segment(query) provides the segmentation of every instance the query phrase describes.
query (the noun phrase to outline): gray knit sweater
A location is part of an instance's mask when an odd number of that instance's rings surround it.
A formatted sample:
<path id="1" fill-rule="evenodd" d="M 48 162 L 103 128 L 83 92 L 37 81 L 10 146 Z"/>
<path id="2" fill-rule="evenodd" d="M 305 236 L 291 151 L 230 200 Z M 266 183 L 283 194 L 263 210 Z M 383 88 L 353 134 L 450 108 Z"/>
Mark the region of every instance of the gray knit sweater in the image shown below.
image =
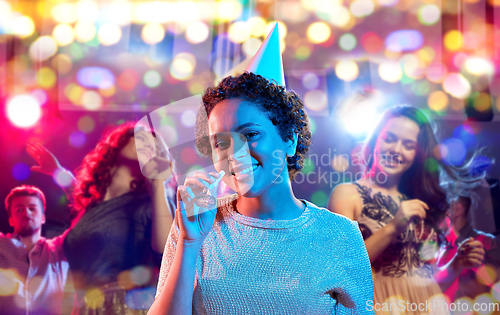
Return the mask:
<path id="1" fill-rule="evenodd" d="M 234 211 L 234 202 L 218 199 L 219 206 L 214 225 L 205 240 L 197 259 L 195 283 L 193 298 L 193 314 L 374 314 L 366 310 L 367 302 L 373 300 L 373 288 L 370 264 L 366 249 L 356 222 L 306 201 L 306 208 L 300 217 L 292 220 L 262 220 L 244 216 Z M 157 298 L 163 287 L 174 257 L 179 234 L 177 217 L 171 229 L 163 256 L 157 293 Z"/>

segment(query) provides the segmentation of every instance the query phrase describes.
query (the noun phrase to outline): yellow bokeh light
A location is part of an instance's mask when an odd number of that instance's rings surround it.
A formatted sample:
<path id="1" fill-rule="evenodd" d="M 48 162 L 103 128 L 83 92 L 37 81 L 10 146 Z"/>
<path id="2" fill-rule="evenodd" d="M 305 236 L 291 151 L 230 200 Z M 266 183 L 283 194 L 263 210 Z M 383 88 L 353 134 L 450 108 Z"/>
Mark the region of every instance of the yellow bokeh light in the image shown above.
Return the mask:
<path id="1" fill-rule="evenodd" d="M 331 31 L 330 26 L 323 22 L 315 22 L 310 25 L 307 30 L 307 36 L 310 41 L 315 44 L 322 43 L 326 41 L 330 38 L 331 34 Z"/>
<path id="2" fill-rule="evenodd" d="M 37 81 L 38 85 L 42 87 L 47 89 L 52 87 L 55 83 L 57 79 L 57 77 L 56 73 L 52 69 L 47 67 L 44 67 L 37 71 Z"/>
<path id="3" fill-rule="evenodd" d="M 476 96 L 473 101 L 473 105 L 474 109 L 480 112 L 482 112 L 490 109 L 491 107 L 491 98 L 489 94 L 483 92 Z"/>
<path id="4" fill-rule="evenodd" d="M 229 28 L 228 33 L 229 39 L 235 43 L 242 43 L 246 41 L 250 38 L 251 33 L 250 31 L 250 27 L 246 22 L 242 21 L 238 21 L 236 22 L 231 24 Z"/>
<path id="5" fill-rule="evenodd" d="M 59 23 L 65 23 L 70 24 L 76 22 L 77 18 L 76 8 L 75 4 L 71 3 L 59 3 L 54 6 L 51 10 L 51 14 L 54 20 Z"/>
<path id="6" fill-rule="evenodd" d="M 16 294 L 18 290 L 19 286 L 19 284 L 24 283 L 21 276 L 18 273 L 15 269 L 1 269 L 0 267 L 0 279 L 2 280 L 2 284 L 0 287 L 0 296 L 11 296 Z"/>
<path id="7" fill-rule="evenodd" d="M 85 91 L 83 88 L 76 84 L 72 83 L 71 83 L 66 86 L 66 87 L 64 91 L 66 96 L 73 104 L 77 105 L 81 105 L 81 101 L 80 100 L 82 95 Z"/>
<path id="8" fill-rule="evenodd" d="M 287 28 L 285 24 L 283 22 L 279 21 L 272 21 L 267 24 L 264 33 L 265 35 L 263 36 L 267 36 L 271 31 L 274 26 L 275 26 L 276 22 L 278 23 L 279 36 L 282 41 L 286 36 L 287 32 Z"/>
<path id="9" fill-rule="evenodd" d="M 236 19 L 241 16 L 243 10 L 243 6 L 242 5 L 239 1 L 229 0 L 221 0 L 223 1 L 216 2 L 216 18 L 222 21 L 232 21 Z"/>
<path id="10" fill-rule="evenodd" d="M 119 42 L 121 38 L 122 34 L 121 29 L 118 25 L 110 23 L 107 23 L 102 25 L 99 29 L 98 33 L 98 37 L 99 41 L 102 45 L 109 46 L 113 45 Z"/>
<path id="11" fill-rule="evenodd" d="M 352 19 L 351 13 L 346 7 L 342 6 L 335 6 L 329 13 L 330 18 L 329 22 L 333 24 L 335 26 L 342 28 L 347 27 L 350 21 L 355 19 Z"/>
<path id="12" fill-rule="evenodd" d="M 265 32 L 267 24 L 265 20 L 261 17 L 250 17 L 247 22 L 250 28 L 250 32 L 251 36 L 257 37 L 266 36 Z"/>
<path id="13" fill-rule="evenodd" d="M 78 21 L 83 22 L 92 23 L 96 22 L 99 16 L 99 7 L 97 3 L 95 1 L 91 0 L 81 0 L 76 3 L 76 14 Z M 117 12 L 113 13 L 117 14 Z"/>
<path id="14" fill-rule="evenodd" d="M 436 111 L 443 111 L 447 107 L 449 103 L 449 99 L 447 94 L 442 91 L 434 91 L 429 95 L 428 100 L 428 105 L 431 110 Z"/>
<path id="15" fill-rule="evenodd" d="M 427 66 L 434 60 L 435 56 L 435 52 L 433 48 L 428 46 L 418 50 L 416 54 L 420 61 L 426 66 Z"/>
<path id="16" fill-rule="evenodd" d="M 102 291 L 98 289 L 90 289 L 86 294 L 84 299 L 87 305 L 90 309 L 97 309 L 101 307 L 104 303 L 105 299 L 105 297 Z"/>
<path id="17" fill-rule="evenodd" d="M 66 74 L 70 72 L 72 68 L 72 62 L 70 58 L 66 55 L 64 54 L 58 54 L 52 59 L 51 64 L 54 70 L 55 68 L 59 74 Z"/>
<path id="18" fill-rule="evenodd" d="M 97 32 L 96 26 L 91 22 L 83 21 L 81 21 L 76 24 L 74 29 L 75 35 L 76 40 L 80 42 L 87 42 L 92 40 L 95 36 Z"/>
<path id="19" fill-rule="evenodd" d="M 208 38 L 209 34 L 209 29 L 207 25 L 203 22 L 200 21 L 196 21 L 191 23 L 187 26 L 185 34 L 186 38 L 189 42 L 193 44 L 197 44 L 203 42 Z"/>
<path id="20" fill-rule="evenodd" d="M 418 57 L 413 54 L 407 54 L 401 58 L 402 64 L 403 62 L 403 67 L 404 71 L 408 77 L 409 77 L 416 80 L 421 78 L 424 76 L 425 72 L 425 65 L 421 63 Z"/>
<path id="21" fill-rule="evenodd" d="M 114 85 L 111 85 L 111 86 L 104 88 L 100 88 L 99 91 L 100 94 L 105 97 L 110 97 L 114 95 L 116 91 L 116 89 Z"/>
<path id="22" fill-rule="evenodd" d="M 66 46 L 72 43 L 73 42 L 75 37 L 73 29 L 70 25 L 66 24 L 58 24 L 54 29 L 52 35 L 54 39 L 59 46 Z"/>
<path id="23" fill-rule="evenodd" d="M 165 35 L 165 29 L 160 25 L 156 23 L 147 23 L 143 28 L 141 34 L 141 36 L 144 42 L 148 44 L 153 45 L 158 43 L 162 41 Z"/>
<path id="24" fill-rule="evenodd" d="M 359 70 L 358 66 L 356 62 L 352 60 L 344 60 L 339 62 L 338 62 L 335 67 L 335 72 L 338 78 L 339 78 L 345 81 L 351 81 L 355 80 L 358 76 L 359 74 Z"/>
<path id="25" fill-rule="evenodd" d="M 22 16 L 15 18 L 12 27 L 12 33 L 22 38 L 24 38 L 28 37 L 32 35 L 35 29 L 35 26 L 33 21 L 30 17 L 26 16 Z"/>
<path id="26" fill-rule="evenodd" d="M 100 94 L 95 91 L 90 90 L 92 91 L 85 91 L 81 96 L 81 103 L 86 109 L 91 110 L 95 110 L 101 107 L 102 105 L 102 98 Z"/>
<path id="27" fill-rule="evenodd" d="M 89 133 L 94 130 L 95 126 L 95 121 L 89 116 L 84 116 L 79 119 L 77 124 L 79 130 L 85 133 Z"/>
<path id="28" fill-rule="evenodd" d="M 196 59 L 192 54 L 188 53 L 179 53 L 174 59 L 170 67 L 171 76 L 179 80 L 186 80 L 191 77 L 196 65 Z"/>
<path id="29" fill-rule="evenodd" d="M 463 36 L 459 31 L 455 30 L 450 30 L 452 31 L 449 31 L 445 34 L 443 39 L 445 48 L 450 51 L 456 51 L 460 49 L 462 47 L 463 43 Z"/>

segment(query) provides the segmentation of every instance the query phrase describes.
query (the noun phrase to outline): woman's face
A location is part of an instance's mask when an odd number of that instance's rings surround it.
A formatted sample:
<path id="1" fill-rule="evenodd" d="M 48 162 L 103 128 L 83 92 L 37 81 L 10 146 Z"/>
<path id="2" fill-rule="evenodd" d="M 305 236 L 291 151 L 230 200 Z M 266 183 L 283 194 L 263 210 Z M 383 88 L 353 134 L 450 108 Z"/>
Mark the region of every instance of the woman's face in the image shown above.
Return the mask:
<path id="1" fill-rule="evenodd" d="M 154 156 L 158 155 L 158 152 L 156 144 L 156 140 L 151 133 L 144 130 L 142 130 L 135 133 L 134 137 L 131 137 L 127 145 L 124 146 L 120 152 L 120 156 L 131 160 L 140 161 L 142 166 L 143 165 L 150 161 Z"/>
<path id="2" fill-rule="evenodd" d="M 284 142 L 272 122 L 261 110 L 258 106 L 242 99 L 228 99 L 218 103 L 210 114 L 209 121 L 209 132 L 212 151 L 212 158 L 217 171 L 225 170 L 223 179 L 226 184 L 241 195 L 248 197 L 256 197 L 274 185 L 289 182 L 289 177 L 286 162 L 286 156 L 295 154 L 296 141 Z"/>
<path id="3" fill-rule="evenodd" d="M 406 117 L 403 116 L 390 118 L 382 129 L 377 139 L 374 151 L 374 166 L 380 171 L 384 173 L 388 176 L 401 175 L 411 167 L 415 159 L 417 151 L 417 141 L 420 129 L 416 122 Z"/>

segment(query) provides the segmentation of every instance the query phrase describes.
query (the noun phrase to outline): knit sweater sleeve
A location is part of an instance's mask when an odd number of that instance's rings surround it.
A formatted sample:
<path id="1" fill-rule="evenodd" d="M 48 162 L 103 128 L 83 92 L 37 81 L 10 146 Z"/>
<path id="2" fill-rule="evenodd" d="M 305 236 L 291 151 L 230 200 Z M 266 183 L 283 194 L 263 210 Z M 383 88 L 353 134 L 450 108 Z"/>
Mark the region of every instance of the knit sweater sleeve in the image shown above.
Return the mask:
<path id="1" fill-rule="evenodd" d="M 362 236 L 356 221 L 351 220 L 345 225 L 346 233 L 346 238 L 344 244 L 344 249 L 342 253 L 342 257 L 344 262 L 343 267 L 343 273 L 342 273 L 344 285 L 342 289 L 344 294 L 339 294 L 338 304 L 339 306 L 337 314 L 374 314 L 373 310 L 369 307 L 373 302 L 373 281 L 370 262 Z"/>

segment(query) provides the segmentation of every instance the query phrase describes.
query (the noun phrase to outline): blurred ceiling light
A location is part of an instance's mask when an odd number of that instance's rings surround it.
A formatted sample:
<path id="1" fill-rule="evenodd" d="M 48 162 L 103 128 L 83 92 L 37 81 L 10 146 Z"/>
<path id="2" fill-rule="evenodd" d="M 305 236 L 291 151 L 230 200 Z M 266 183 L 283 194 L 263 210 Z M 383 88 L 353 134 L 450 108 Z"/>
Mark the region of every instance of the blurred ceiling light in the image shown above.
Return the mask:
<path id="1" fill-rule="evenodd" d="M 80 42 L 87 42 L 92 40 L 95 36 L 97 32 L 97 30 L 93 22 L 81 21 L 75 25 L 74 31 L 76 40 Z"/>
<path id="2" fill-rule="evenodd" d="M 111 23 L 108 23 L 101 25 L 98 31 L 98 38 L 100 43 L 105 46 L 110 46 L 115 44 L 119 42 L 121 38 L 122 34 L 121 29 L 118 25 Z"/>
<path id="3" fill-rule="evenodd" d="M 66 46 L 70 44 L 74 41 L 75 37 L 75 35 L 73 29 L 70 25 L 66 24 L 58 24 L 53 30 L 52 35 L 54 39 L 59 46 Z"/>
<path id="4" fill-rule="evenodd" d="M 43 61 L 48 59 L 56 53 L 58 48 L 56 43 L 51 36 L 41 36 L 36 39 L 31 45 L 29 51 L 30 57 L 35 61 Z"/>
<path id="5" fill-rule="evenodd" d="M 147 23 L 143 28 L 141 34 L 141 36 L 144 42 L 151 45 L 157 44 L 163 40 L 165 36 L 165 29 L 160 25 L 156 23 Z"/>
<path id="6" fill-rule="evenodd" d="M 193 44 L 197 44 L 203 42 L 208 38 L 209 34 L 209 29 L 207 25 L 203 22 L 199 21 L 194 21 L 196 22 L 192 22 L 187 26 L 185 34 L 186 38 L 189 42 Z"/>
<path id="7" fill-rule="evenodd" d="M 323 43 L 329 39 L 331 35 L 331 31 L 330 26 L 323 22 L 317 22 L 310 24 L 310 25 L 307 30 L 307 36 L 310 41 L 315 44 Z"/>
<path id="8" fill-rule="evenodd" d="M 369 92 L 363 95 L 358 93 L 350 97 L 340 104 L 337 110 L 338 114 L 337 115 L 347 131 L 353 135 L 357 136 L 361 136 L 365 135 L 374 128 L 380 115 L 379 110 L 384 101 L 384 97 L 382 93 L 375 91 L 373 92 Z"/>

